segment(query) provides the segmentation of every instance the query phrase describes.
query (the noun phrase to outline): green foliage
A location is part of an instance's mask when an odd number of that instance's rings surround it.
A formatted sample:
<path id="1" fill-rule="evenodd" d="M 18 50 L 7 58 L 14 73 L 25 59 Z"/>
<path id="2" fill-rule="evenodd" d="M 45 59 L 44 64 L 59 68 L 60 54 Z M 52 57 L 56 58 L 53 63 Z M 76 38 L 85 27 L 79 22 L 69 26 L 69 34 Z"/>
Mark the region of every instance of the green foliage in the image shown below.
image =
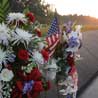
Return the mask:
<path id="1" fill-rule="evenodd" d="M 55 13 L 51 11 L 50 8 L 51 5 L 47 4 L 44 3 L 46 2 L 41 2 L 45 0 L 20 0 L 22 1 L 18 0 L 20 1 L 16 0 L 9 0 L 10 2 L 11 8 L 11 12 L 24 12 L 24 13 L 28 12 L 29 9 L 31 13 L 32 12 L 33 12 L 35 17 L 36 17 L 36 21 L 37 20 L 41 23 L 46 24 L 50 24 L 50 23 L 53 18 L 54 14 Z"/>
<path id="2" fill-rule="evenodd" d="M 7 14 L 9 10 L 9 0 L 0 0 L 0 22 L 4 21 Z"/>
<path id="3" fill-rule="evenodd" d="M 29 8 L 25 8 L 23 11 L 24 14 L 29 12 Z"/>

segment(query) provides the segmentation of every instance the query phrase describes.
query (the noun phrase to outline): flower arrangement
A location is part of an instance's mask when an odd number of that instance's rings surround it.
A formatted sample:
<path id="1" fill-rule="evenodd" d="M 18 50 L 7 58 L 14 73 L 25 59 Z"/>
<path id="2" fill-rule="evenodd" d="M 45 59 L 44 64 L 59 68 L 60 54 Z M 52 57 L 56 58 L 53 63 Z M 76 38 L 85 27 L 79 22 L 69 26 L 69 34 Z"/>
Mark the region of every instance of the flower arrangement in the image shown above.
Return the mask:
<path id="1" fill-rule="evenodd" d="M 50 84 L 49 80 L 46 79 L 43 74 L 42 71 L 45 65 L 47 64 L 49 57 L 48 51 L 45 50 L 46 43 L 44 39 L 44 38 L 41 37 L 41 31 L 39 31 L 35 25 L 36 23 L 34 15 L 30 12 L 25 14 L 21 13 L 9 13 L 5 22 L 0 23 L 0 98 L 34 98 L 38 97 L 38 96 L 41 91 L 47 90 L 50 88 Z"/>
<path id="2" fill-rule="evenodd" d="M 58 66 L 60 70 L 59 69 L 56 75 L 56 81 L 58 86 L 59 84 L 60 88 L 59 93 L 62 95 L 66 96 L 66 98 L 76 98 L 76 94 L 78 89 L 78 75 L 77 70 L 75 66 L 75 62 L 77 53 L 80 48 L 82 40 L 80 34 L 81 36 L 80 32 L 81 33 L 80 31 L 81 27 L 80 25 L 74 25 L 75 29 L 76 30 L 73 30 L 73 26 L 72 22 L 67 22 L 69 23 L 64 24 L 62 31 L 60 42 L 57 47 L 54 55 L 54 59 L 55 57 L 57 61 L 57 66 Z"/>
<path id="3" fill-rule="evenodd" d="M 76 31 L 73 31 L 73 25 L 71 21 L 66 24 L 64 24 L 64 28 L 63 28 L 61 37 L 60 42 L 57 47 L 53 56 L 55 58 L 50 58 L 49 56 L 49 52 L 46 47 L 47 45 L 45 38 L 42 37 L 42 34 L 40 30 L 37 25 L 38 23 L 35 19 L 33 13 L 29 12 L 27 13 L 9 13 L 6 18 L 1 24 L 0 22 L 0 98 L 37 98 L 42 91 L 50 89 L 51 85 L 49 80 L 54 80 L 56 76 L 56 78 L 58 85 L 63 86 L 61 85 L 65 86 L 65 89 L 60 90 L 60 93 L 67 96 L 67 98 L 71 98 L 70 95 L 74 97 L 75 98 L 76 97 L 76 93 L 78 89 L 78 76 L 77 71 L 75 67 L 75 61 L 74 63 L 76 53 L 81 46 L 81 41 L 82 39 L 80 31 L 81 26 L 76 26 Z"/>

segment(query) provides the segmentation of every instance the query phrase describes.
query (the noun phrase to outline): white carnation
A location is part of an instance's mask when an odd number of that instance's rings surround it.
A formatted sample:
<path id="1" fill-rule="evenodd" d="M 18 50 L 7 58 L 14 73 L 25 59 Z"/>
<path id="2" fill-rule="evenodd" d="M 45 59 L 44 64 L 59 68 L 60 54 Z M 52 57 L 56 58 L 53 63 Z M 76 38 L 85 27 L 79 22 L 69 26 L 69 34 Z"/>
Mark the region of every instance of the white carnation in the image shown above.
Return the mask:
<path id="1" fill-rule="evenodd" d="M 37 51 L 33 52 L 33 57 L 36 62 L 36 63 L 40 64 L 44 64 L 44 60 L 42 54 Z"/>
<path id="2" fill-rule="evenodd" d="M 6 82 L 10 81 L 14 76 L 13 72 L 12 71 L 5 68 L 6 69 L 3 69 L 0 76 L 1 76 L 1 80 L 2 80 Z"/>

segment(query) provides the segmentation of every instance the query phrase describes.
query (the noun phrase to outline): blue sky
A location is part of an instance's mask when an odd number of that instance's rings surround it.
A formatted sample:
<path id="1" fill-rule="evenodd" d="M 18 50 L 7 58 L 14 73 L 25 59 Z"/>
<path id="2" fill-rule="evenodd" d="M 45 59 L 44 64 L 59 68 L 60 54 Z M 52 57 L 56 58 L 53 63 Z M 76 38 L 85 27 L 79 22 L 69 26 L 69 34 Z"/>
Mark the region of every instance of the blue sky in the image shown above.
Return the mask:
<path id="1" fill-rule="evenodd" d="M 80 14 L 84 15 L 88 15 L 98 18 L 98 0 L 45 0 L 45 2 L 51 4 L 56 8 L 58 13 L 62 15 L 75 14 L 82 15 Z"/>

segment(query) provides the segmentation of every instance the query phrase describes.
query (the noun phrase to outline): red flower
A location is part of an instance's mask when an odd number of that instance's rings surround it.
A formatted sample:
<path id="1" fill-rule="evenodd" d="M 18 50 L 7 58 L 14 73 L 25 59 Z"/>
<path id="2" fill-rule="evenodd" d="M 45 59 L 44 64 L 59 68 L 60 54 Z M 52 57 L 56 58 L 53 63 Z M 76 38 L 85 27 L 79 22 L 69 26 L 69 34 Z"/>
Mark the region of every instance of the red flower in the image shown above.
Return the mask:
<path id="1" fill-rule="evenodd" d="M 34 92 L 40 92 L 44 90 L 43 86 L 42 81 L 36 81 L 34 85 L 34 89 L 33 87 Z"/>
<path id="2" fill-rule="evenodd" d="M 22 89 L 23 91 L 23 81 L 17 81 L 15 86 L 13 90 L 12 89 L 11 98 L 23 98 L 23 94 Z M 33 89 L 29 92 L 26 93 L 27 98 L 37 98 L 39 95 L 40 91 L 42 91 L 42 87 L 41 87 L 40 83 L 37 82 L 35 86 L 35 90 L 37 91 L 34 91 Z M 36 86 L 37 84 L 39 87 L 39 88 Z"/>
<path id="3" fill-rule="evenodd" d="M 33 23 L 35 21 L 35 17 L 34 17 L 33 13 L 30 12 L 25 15 L 28 17 L 30 23 L 31 21 Z"/>
<path id="4" fill-rule="evenodd" d="M 23 87 L 23 83 L 21 81 L 17 81 L 16 84 L 17 87 L 19 91 L 22 91 Z"/>
<path id="5" fill-rule="evenodd" d="M 74 65 L 73 67 L 71 67 L 69 74 L 69 75 L 73 75 L 76 71 L 76 69 Z"/>
<path id="6" fill-rule="evenodd" d="M 41 31 L 39 30 L 41 29 L 36 28 L 38 29 L 35 29 L 36 34 L 37 32 L 38 37 L 41 37 L 42 35 Z"/>
<path id="7" fill-rule="evenodd" d="M 11 93 L 11 98 L 22 98 L 22 93 L 23 85 L 22 81 L 16 81 L 16 84 Z"/>
<path id="8" fill-rule="evenodd" d="M 34 80 L 35 81 L 40 80 L 42 75 L 41 74 L 39 70 L 37 69 L 39 68 L 35 68 L 30 72 L 32 73 L 26 74 L 24 76 L 24 72 L 22 70 L 18 72 L 18 74 L 19 78 L 25 81 Z"/>
<path id="9" fill-rule="evenodd" d="M 33 77 L 33 81 L 34 79 L 36 81 L 41 79 L 42 75 L 39 70 L 40 69 L 36 68 L 32 70 L 30 78 L 31 77 Z"/>
<path id="10" fill-rule="evenodd" d="M 48 50 L 47 52 L 44 48 L 41 52 L 42 55 L 47 62 L 49 58 L 49 55 Z"/>
<path id="11" fill-rule="evenodd" d="M 71 65 L 71 67 L 75 65 L 74 58 L 75 57 L 71 57 L 70 53 L 67 57 L 67 61 L 69 65 L 70 67 Z"/>
<path id="12" fill-rule="evenodd" d="M 29 55 L 27 50 L 21 49 L 18 51 L 18 58 L 22 60 L 28 60 L 29 59 Z"/>

